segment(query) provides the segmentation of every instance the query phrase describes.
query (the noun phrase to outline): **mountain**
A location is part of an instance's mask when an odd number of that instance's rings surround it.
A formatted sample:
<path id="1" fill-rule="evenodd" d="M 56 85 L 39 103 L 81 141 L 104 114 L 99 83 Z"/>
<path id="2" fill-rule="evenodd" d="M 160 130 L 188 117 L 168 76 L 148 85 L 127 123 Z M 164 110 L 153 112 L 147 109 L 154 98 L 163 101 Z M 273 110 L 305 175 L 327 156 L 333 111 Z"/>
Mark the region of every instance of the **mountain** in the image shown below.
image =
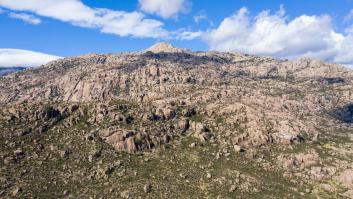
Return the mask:
<path id="1" fill-rule="evenodd" d="M 184 49 L 177 48 L 168 43 L 164 42 L 159 42 L 161 43 L 157 43 L 149 48 L 145 50 L 145 52 L 160 53 L 183 53 L 187 51 Z"/>
<path id="2" fill-rule="evenodd" d="M 353 71 L 342 66 L 306 58 L 290 61 L 237 53 L 205 52 L 192 52 L 163 42 L 141 52 L 102 55 L 92 54 L 56 60 L 38 68 L 8 75 L 0 78 L 0 157 L 4 160 L 0 163 L 1 197 L 33 197 L 40 198 L 55 197 L 90 198 L 231 198 L 315 198 L 350 197 L 353 191 L 352 181 L 353 177 L 353 103 Z"/>
<path id="3" fill-rule="evenodd" d="M 7 75 L 7 74 L 23 70 L 26 68 L 23 67 L 0 67 L 0 76 Z"/>

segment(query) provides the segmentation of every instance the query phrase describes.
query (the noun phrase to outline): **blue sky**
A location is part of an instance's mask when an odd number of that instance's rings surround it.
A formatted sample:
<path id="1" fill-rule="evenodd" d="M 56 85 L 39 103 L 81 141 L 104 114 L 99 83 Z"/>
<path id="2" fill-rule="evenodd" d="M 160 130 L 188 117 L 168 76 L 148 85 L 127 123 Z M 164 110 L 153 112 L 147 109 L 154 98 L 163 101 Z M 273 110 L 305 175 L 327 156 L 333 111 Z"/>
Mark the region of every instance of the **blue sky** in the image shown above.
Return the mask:
<path id="1" fill-rule="evenodd" d="M 136 51 L 146 48 L 159 41 L 167 41 L 179 47 L 186 48 L 196 51 L 201 50 L 237 51 L 254 54 L 273 56 L 279 58 L 294 58 L 307 56 L 344 64 L 353 64 L 353 54 L 349 49 L 353 42 L 353 0 L 281 0 L 216 0 L 86 0 L 25 0 L 0 0 L 0 66 L 3 58 L 8 63 L 8 49 L 18 49 L 43 53 L 62 57 L 71 56 L 94 52 L 101 53 L 110 53 L 126 51 Z"/>

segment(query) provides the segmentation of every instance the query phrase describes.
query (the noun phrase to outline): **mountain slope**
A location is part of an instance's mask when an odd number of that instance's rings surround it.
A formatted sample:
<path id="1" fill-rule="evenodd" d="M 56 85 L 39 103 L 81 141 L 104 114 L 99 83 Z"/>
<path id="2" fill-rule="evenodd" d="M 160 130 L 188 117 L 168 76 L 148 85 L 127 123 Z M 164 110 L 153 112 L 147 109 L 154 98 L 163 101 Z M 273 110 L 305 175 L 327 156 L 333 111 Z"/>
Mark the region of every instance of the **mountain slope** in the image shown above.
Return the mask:
<path id="1" fill-rule="evenodd" d="M 5 196 L 20 187 L 24 196 L 38 196 L 46 186 L 48 190 L 57 192 L 59 197 L 72 194 L 73 197 L 104 196 L 167 198 L 184 198 L 192 195 L 196 197 L 254 197 L 265 196 L 274 198 L 330 196 L 336 193 L 325 190 L 329 188 L 348 194 L 349 184 L 340 177 L 341 173 L 350 172 L 352 160 L 352 122 L 353 114 L 352 71 L 341 66 L 305 58 L 294 61 L 290 61 L 232 53 L 208 52 L 193 53 L 173 47 L 168 44 L 159 44 L 143 52 L 102 55 L 92 54 L 58 60 L 37 69 L 28 70 L 0 78 L 1 134 L 2 156 L 4 160 L 2 167 L 9 175 L 25 165 L 33 167 L 25 176 L 3 177 L 10 184 L 2 191 Z M 31 178 L 37 171 L 37 161 L 45 162 L 45 169 L 38 175 L 44 179 L 31 188 Z M 44 177 L 55 174 L 56 187 L 45 182 Z M 92 183 L 104 183 L 104 186 L 88 190 Z M 81 179 L 83 183 L 70 188 L 68 184 L 76 182 Z M 331 180 L 337 182 L 337 186 L 330 185 Z M 79 176 L 91 176 L 83 179 Z"/>

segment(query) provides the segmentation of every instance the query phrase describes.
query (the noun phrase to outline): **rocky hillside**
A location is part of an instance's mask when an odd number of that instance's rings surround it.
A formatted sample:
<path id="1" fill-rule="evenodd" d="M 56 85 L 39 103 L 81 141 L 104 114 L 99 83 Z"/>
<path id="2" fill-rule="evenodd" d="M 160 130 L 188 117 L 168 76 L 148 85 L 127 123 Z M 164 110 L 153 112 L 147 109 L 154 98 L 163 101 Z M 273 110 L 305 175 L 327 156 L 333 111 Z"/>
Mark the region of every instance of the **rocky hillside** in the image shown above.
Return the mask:
<path id="1" fill-rule="evenodd" d="M 209 52 L 191 52 L 161 42 L 142 52 L 100 55 L 92 54 L 58 60 L 36 69 L 31 69 L 0 77 L 0 184 L 0 197 L 22 197 L 117 198 L 260 198 L 312 198 L 353 197 L 353 71 L 338 65 L 325 63 L 307 58 L 291 61 L 233 53 Z"/>

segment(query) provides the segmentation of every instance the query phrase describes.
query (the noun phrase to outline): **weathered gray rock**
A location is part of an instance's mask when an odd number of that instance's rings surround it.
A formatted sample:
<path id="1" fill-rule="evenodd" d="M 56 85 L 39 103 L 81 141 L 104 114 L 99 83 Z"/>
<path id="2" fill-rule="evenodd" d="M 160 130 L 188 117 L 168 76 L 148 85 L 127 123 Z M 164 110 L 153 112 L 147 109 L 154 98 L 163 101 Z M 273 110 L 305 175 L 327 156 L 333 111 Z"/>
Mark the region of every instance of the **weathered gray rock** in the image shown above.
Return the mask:
<path id="1" fill-rule="evenodd" d="M 152 189 L 152 186 L 150 182 L 148 182 L 144 185 L 143 189 L 145 193 L 150 193 Z"/>
<path id="2" fill-rule="evenodd" d="M 101 150 L 95 150 L 91 151 L 88 157 L 89 162 L 91 162 L 97 159 L 101 156 Z"/>
<path id="3" fill-rule="evenodd" d="M 12 195 L 12 196 L 16 197 L 17 196 L 22 192 L 22 188 L 21 187 L 17 187 L 13 190 Z"/>
<path id="4" fill-rule="evenodd" d="M 234 145 L 234 148 L 235 152 L 239 152 L 243 151 L 243 148 L 242 147 L 238 145 Z"/>
<path id="5" fill-rule="evenodd" d="M 61 158 L 68 158 L 70 154 L 71 152 L 72 154 L 72 151 L 68 149 L 64 149 L 64 150 L 59 151 L 59 154 Z"/>

